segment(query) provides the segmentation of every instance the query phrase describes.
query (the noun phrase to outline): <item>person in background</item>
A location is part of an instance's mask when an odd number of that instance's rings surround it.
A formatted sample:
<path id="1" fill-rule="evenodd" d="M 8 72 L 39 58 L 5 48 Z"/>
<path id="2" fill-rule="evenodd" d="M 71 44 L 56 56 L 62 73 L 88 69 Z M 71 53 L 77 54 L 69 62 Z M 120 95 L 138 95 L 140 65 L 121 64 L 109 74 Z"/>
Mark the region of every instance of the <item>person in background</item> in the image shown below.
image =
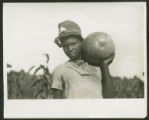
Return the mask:
<path id="1" fill-rule="evenodd" d="M 110 75 L 108 66 L 113 60 L 113 58 L 106 60 L 99 64 L 100 67 L 93 66 L 84 61 L 81 56 L 81 49 L 83 38 L 81 34 L 81 30 L 77 23 L 74 22 L 69 20 L 67 20 L 62 22 L 58 24 L 59 33 L 58 37 L 55 39 L 55 43 L 60 47 L 63 49 L 64 53 L 68 56 L 69 60 L 64 63 L 59 65 L 53 70 L 52 75 L 52 83 L 51 87 L 53 90 L 55 100 L 56 99 L 73 99 L 80 98 L 84 99 L 91 98 L 112 98 L 113 96 L 113 86 Z"/>

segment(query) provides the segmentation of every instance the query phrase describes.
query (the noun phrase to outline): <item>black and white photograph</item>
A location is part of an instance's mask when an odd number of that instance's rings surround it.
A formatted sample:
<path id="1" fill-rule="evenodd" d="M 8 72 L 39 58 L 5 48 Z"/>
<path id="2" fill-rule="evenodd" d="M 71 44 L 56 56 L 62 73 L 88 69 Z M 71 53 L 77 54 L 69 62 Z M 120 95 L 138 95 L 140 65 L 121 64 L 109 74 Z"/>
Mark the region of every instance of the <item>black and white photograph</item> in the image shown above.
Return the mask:
<path id="1" fill-rule="evenodd" d="M 146 21 L 146 2 L 77 2 L 73 3 L 69 2 L 45 3 L 40 3 L 3 3 L 3 48 L 4 60 L 3 64 L 4 72 L 4 117 L 7 118 L 87 118 L 103 118 L 107 117 L 114 118 L 133 118 L 137 117 L 141 118 L 146 117 L 147 113 L 147 63 L 146 59 L 147 54 Z"/>

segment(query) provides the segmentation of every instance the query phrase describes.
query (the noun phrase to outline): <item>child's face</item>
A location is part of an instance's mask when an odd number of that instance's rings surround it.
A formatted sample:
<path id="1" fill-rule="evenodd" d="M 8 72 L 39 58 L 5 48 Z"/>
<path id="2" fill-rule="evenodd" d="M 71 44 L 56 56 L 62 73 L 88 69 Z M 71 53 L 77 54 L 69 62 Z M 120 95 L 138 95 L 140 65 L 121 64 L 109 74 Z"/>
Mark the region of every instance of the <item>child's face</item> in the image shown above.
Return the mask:
<path id="1" fill-rule="evenodd" d="M 70 37 L 71 38 L 67 38 L 64 42 L 63 40 L 62 46 L 65 53 L 70 59 L 71 60 L 76 60 L 80 58 L 81 56 L 81 49 L 82 43 L 78 38 Z"/>

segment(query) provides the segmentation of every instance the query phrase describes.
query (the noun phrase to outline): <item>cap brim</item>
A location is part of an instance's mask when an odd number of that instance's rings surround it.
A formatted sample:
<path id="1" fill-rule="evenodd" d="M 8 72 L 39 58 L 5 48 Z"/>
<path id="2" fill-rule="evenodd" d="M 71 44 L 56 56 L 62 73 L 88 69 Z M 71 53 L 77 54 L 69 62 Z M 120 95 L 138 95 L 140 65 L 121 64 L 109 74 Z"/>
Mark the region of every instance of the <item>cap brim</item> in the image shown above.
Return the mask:
<path id="1" fill-rule="evenodd" d="M 59 47 L 62 47 L 59 36 L 57 36 L 54 41 Z"/>

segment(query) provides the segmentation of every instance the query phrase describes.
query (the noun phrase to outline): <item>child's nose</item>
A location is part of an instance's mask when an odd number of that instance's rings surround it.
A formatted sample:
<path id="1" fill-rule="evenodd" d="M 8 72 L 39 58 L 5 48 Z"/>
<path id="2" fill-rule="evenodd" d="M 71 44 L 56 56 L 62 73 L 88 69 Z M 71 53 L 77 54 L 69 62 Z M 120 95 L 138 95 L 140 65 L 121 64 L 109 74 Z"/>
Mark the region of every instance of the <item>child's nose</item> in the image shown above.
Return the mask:
<path id="1" fill-rule="evenodd" d="M 72 52 L 73 48 L 70 44 L 69 49 L 70 52 L 71 50 Z"/>

